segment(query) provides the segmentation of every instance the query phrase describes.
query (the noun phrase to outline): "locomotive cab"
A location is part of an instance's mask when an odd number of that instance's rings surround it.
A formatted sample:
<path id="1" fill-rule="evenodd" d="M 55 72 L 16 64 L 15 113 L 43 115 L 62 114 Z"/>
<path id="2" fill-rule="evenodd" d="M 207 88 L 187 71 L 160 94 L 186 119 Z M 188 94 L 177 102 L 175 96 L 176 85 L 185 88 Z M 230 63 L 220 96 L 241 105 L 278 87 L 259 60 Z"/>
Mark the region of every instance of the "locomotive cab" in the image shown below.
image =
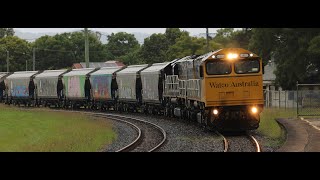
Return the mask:
<path id="1" fill-rule="evenodd" d="M 200 72 L 200 77 L 203 76 L 203 92 L 202 100 L 205 104 L 206 113 L 208 117 L 208 124 L 217 128 L 217 129 L 230 130 L 249 130 L 258 128 L 260 119 L 259 116 L 263 108 L 263 100 L 262 62 L 261 58 L 249 51 L 239 48 L 226 48 L 228 49 L 219 50 L 214 52 L 204 60 L 201 66 L 203 68 Z"/>

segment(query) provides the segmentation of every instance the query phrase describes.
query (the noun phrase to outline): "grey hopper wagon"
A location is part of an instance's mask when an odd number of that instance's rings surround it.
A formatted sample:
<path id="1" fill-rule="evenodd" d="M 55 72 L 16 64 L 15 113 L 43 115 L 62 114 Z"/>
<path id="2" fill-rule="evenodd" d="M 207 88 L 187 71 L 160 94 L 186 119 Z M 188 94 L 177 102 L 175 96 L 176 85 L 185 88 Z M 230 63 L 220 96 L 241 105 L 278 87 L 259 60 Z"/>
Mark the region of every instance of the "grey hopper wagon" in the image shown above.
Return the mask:
<path id="1" fill-rule="evenodd" d="M 6 77 L 10 75 L 11 74 L 13 73 L 1 72 L 0 73 L 0 102 L 1 102 L 6 99 L 7 101 L 7 82 Z"/>
<path id="2" fill-rule="evenodd" d="M 142 98 L 144 103 L 162 103 L 163 101 L 163 92 L 165 88 L 165 77 L 167 74 L 171 74 L 172 70 L 172 65 L 171 67 L 172 62 L 167 62 L 163 63 L 156 63 L 142 71 L 141 70 L 142 90 Z"/>
<path id="3" fill-rule="evenodd" d="M 126 67 L 104 67 L 90 74 L 90 80 L 92 87 L 92 94 L 94 107 L 92 108 L 104 110 L 105 109 L 114 108 L 116 103 L 118 86 L 117 87 L 116 77 L 115 73 L 121 70 Z"/>
<path id="4" fill-rule="evenodd" d="M 111 88 L 112 81 L 116 81 L 115 77 L 115 73 L 123 69 L 125 67 L 104 67 L 90 74 L 90 80 L 92 87 L 92 91 L 94 100 L 111 100 L 113 99 L 111 95 L 112 93 L 112 86 Z"/>
<path id="5" fill-rule="evenodd" d="M 141 65 L 135 65 L 129 66 L 126 68 L 116 73 L 117 78 L 119 101 L 135 102 L 139 102 L 141 99 L 141 93 L 142 87 L 141 83 L 140 72 L 145 69 L 149 66 L 148 64 L 145 64 Z"/>
<path id="6" fill-rule="evenodd" d="M 91 86 L 90 79 L 89 81 L 90 74 L 98 70 L 100 68 L 85 68 L 81 69 L 74 69 L 71 71 L 63 75 L 63 79 L 65 99 L 65 107 L 67 107 L 71 106 L 72 108 L 76 107 L 77 108 L 83 106 L 86 108 L 90 106 L 91 104 L 91 96 L 92 96 L 90 87 L 89 89 L 85 89 L 85 85 Z"/>
<path id="7" fill-rule="evenodd" d="M 34 76 L 39 73 L 41 72 L 39 71 L 22 71 L 18 72 L 15 72 L 7 77 L 6 79 L 7 81 L 9 105 L 11 103 L 20 105 L 21 103 L 27 105 L 31 105 L 31 104 L 35 105 L 36 96 L 34 81 Z M 33 87 L 30 90 L 29 87 Z"/>
<path id="8" fill-rule="evenodd" d="M 62 80 L 62 75 L 70 71 L 68 70 L 46 70 L 41 73 L 35 76 L 35 82 L 37 89 L 36 88 L 37 93 L 37 97 L 40 104 L 45 106 L 53 104 L 56 105 L 61 106 L 63 94 L 61 94 L 61 91 L 63 88 L 60 90 L 58 87 L 58 83 L 60 87 L 61 83 L 63 86 Z M 58 96 L 58 88 L 60 94 Z"/>
<path id="9" fill-rule="evenodd" d="M 88 77 L 90 74 L 91 73 L 97 70 L 98 69 L 92 68 L 85 68 L 81 69 L 74 69 L 71 71 L 63 75 L 63 83 L 65 87 L 65 95 L 67 99 L 85 99 L 85 95 L 84 88 L 86 77 Z"/>

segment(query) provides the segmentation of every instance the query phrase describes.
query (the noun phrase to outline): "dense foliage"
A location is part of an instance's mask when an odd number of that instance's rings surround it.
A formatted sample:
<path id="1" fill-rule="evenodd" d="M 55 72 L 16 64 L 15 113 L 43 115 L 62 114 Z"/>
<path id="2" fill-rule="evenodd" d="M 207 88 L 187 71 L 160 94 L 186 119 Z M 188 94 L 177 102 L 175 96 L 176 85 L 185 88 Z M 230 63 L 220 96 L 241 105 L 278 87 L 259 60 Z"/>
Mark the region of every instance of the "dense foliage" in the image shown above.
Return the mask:
<path id="1" fill-rule="evenodd" d="M 217 30 L 215 36 L 209 37 L 208 41 L 203 37 L 199 37 L 191 36 L 187 31 L 182 31 L 178 28 L 167 28 L 165 33 L 153 34 L 144 40 L 144 44 L 140 45 L 134 35 L 125 32 L 113 33 L 107 36 L 108 40 L 107 44 L 102 43 L 96 33 L 92 32 L 89 33 L 89 40 L 90 62 L 103 62 L 109 60 L 118 60 L 123 62 L 127 65 L 149 63 L 147 64 L 169 61 L 189 55 L 196 54 L 203 54 L 209 51 L 215 50 L 226 47 L 239 47 L 251 50 L 262 57 L 265 64 L 271 59 L 274 59 L 277 69 L 275 73 L 277 77 L 276 84 L 286 89 L 290 89 L 294 88 L 297 81 L 306 83 L 315 82 L 320 82 L 320 77 L 318 73 L 320 65 L 320 29 L 316 28 L 244 28 L 236 30 L 232 28 L 222 28 Z M 22 71 L 26 69 L 26 62 L 29 71 L 32 69 L 32 59 L 35 54 L 36 70 L 69 68 L 75 63 L 84 62 L 84 35 L 83 31 L 58 34 L 54 36 L 43 36 L 31 43 L 14 36 L 14 32 L 12 28 L 0 28 L 0 71 L 6 71 L 6 60 L 8 55 L 10 63 L 10 71 Z"/>

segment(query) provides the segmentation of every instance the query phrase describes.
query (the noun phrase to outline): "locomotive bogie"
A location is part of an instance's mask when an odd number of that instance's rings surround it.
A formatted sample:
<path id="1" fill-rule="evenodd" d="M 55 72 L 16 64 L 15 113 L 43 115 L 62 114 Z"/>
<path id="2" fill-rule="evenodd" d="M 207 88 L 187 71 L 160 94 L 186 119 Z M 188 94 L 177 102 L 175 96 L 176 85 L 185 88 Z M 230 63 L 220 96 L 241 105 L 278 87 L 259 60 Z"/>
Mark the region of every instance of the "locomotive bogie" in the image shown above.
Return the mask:
<path id="1" fill-rule="evenodd" d="M 259 126 L 260 121 L 259 114 L 260 112 L 253 113 L 252 110 L 251 106 L 230 106 L 228 107 L 217 107 L 209 108 L 208 112 L 208 122 L 209 126 L 213 127 L 218 130 L 231 131 L 238 131 L 253 130 L 258 128 Z"/>

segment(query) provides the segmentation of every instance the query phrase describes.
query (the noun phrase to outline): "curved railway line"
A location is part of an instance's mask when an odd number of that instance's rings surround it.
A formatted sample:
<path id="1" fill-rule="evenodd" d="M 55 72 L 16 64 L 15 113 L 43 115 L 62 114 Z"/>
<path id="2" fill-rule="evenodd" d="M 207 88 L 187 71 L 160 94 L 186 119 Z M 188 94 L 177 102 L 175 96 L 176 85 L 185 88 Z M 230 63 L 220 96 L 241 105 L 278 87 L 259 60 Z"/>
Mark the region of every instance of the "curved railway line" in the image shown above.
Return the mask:
<path id="1" fill-rule="evenodd" d="M 261 149 L 259 144 L 255 137 L 247 133 L 238 135 L 237 136 L 231 135 L 224 135 L 218 132 L 215 133 L 217 134 L 223 138 L 224 147 L 224 151 L 222 152 L 261 152 Z M 251 146 L 249 149 L 248 145 L 249 147 L 251 143 Z M 252 148 L 252 145 L 253 146 L 255 147 Z M 250 143 L 247 142 L 250 141 Z"/>
<path id="2" fill-rule="evenodd" d="M 254 136 L 247 134 L 247 135 L 255 145 L 256 149 L 256 152 L 261 152 L 260 144 L 258 142 Z"/>
<path id="3" fill-rule="evenodd" d="M 52 110 L 50 111 L 77 112 L 85 114 L 95 117 L 97 117 L 104 118 L 121 122 L 125 123 L 129 125 L 134 128 L 137 132 L 137 136 L 132 142 L 118 150 L 115 151 L 117 152 L 154 152 L 164 144 L 167 138 L 167 136 L 165 130 L 156 124 L 137 118 L 128 117 L 120 115 L 111 114 L 103 113 L 98 113 L 79 111 L 74 111 L 56 110 Z"/>

